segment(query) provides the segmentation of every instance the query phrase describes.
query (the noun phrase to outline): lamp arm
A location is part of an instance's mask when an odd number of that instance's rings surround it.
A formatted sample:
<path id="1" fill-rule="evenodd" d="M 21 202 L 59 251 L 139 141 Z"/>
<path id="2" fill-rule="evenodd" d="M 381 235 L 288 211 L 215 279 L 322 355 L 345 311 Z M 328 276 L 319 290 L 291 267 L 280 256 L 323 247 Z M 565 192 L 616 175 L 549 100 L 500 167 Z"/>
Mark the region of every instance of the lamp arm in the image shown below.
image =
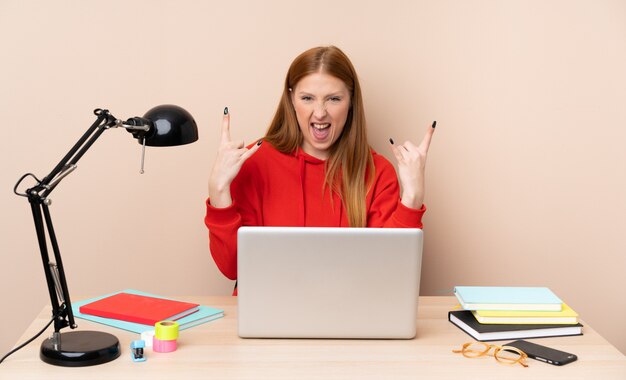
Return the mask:
<path id="1" fill-rule="evenodd" d="M 60 252 L 49 209 L 51 202 L 48 196 L 60 182 L 64 178 L 76 168 L 76 164 L 106 129 L 120 125 L 121 121 L 114 118 L 107 110 L 98 109 L 93 112 L 98 116 L 96 120 L 79 139 L 75 144 L 47 176 L 26 191 L 24 195 L 28 198 L 31 208 L 47 284 L 52 307 L 52 314 L 55 318 L 54 323 L 56 333 L 68 326 L 73 329 L 77 327 L 72 310 L 70 297 Z M 54 255 L 54 262 L 49 259 L 48 239 Z M 16 188 L 24 177 L 20 179 Z"/>
<path id="2" fill-rule="evenodd" d="M 72 311 L 70 298 L 60 253 L 49 210 L 48 205 L 33 198 L 29 197 L 42 260 L 43 267 L 45 275 L 52 307 L 52 314 L 55 318 L 54 322 L 55 332 L 59 332 L 63 328 L 69 326 L 73 329 L 77 327 Z M 52 246 L 55 262 L 50 261 L 46 237 L 46 229 Z"/>
<path id="3" fill-rule="evenodd" d="M 85 142 L 102 123 L 106 119 L 110 116 L 107 110 L 102 110 L 98 109 L 93 112 L 98 116 L 95 121 L 69 151 L 53 169 L 40 183 L 40 185 L 45 185 L 49 184 L 52 180 L 59 172 L 63 170 L 66 165 L 72 158 L 76 153 L 85 143 Z"/>

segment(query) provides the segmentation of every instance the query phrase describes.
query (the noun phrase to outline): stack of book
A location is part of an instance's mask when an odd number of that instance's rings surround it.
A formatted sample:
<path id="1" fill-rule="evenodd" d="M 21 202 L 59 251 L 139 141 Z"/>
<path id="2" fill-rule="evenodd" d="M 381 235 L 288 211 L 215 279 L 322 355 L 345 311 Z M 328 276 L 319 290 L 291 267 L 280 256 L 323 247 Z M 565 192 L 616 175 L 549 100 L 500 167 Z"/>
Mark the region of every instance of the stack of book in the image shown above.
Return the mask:
<path id="1" fill-rule="evenodd" d="M 549 289 L 544 287 L 494 287 L 472 286 L 456 286 L 454 291 L 463 310 L 450 311 L 448 315 L 449 321 L 479 341 L 487 341 L 511 339 L 525 339 L 543 337 L 582 335 L 582 326 L 578 321 L 578 314 L 567 305 Z"/>
<path id="2" fill-rule="evenodd" d="M 183 330 L 209 321 L 223 317 L 223 310 L 197 304 L 170 299 L 130 289 L 103 296 L 74 303 L 72 305 L 73 312 L 76 317 L 108 325 L 137 333 L 154 330 L 154 326 L 157 322 L 165 320 L 176 320 L 179 324 L 179 329 Z"/>

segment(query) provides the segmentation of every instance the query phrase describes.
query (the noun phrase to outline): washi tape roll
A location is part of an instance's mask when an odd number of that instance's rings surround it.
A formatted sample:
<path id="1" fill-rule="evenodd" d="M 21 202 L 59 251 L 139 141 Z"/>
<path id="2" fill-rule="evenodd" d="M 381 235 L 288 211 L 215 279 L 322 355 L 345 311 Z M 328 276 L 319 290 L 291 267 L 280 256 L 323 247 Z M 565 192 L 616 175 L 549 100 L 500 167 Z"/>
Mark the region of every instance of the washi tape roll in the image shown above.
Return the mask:
<path id="1" fill-rule="evenodd" d="M 161 340 L 155 337 L 153 339 L 153 346 L 152 348 L 154 352 L 165 353 L 175 351 L 177 348 L 177 341 L 175 340 Z"/>
<path id="2" fill-rule="evenodd" d="M 174 321 L 160 321 L 155 324 L 155 338 L 162 340 L 177 340 L 179 333 L 179 324 Z"/>

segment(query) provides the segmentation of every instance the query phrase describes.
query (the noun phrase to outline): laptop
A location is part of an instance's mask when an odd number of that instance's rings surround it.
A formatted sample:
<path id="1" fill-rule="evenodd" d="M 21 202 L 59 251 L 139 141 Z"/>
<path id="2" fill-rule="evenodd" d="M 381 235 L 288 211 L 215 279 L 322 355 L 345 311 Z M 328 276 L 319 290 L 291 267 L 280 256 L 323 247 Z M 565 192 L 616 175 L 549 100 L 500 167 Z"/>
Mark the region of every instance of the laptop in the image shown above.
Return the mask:
<path id="1" fill-rule="evenodd" d="M 361 339 L 410 339 L 415 337 L 421 268 L 423 234 L 421 229 L 379 228 L 274 227 L 243 227 L 238 230 L 238 336 L 245 338 L 338 338 Z"/>

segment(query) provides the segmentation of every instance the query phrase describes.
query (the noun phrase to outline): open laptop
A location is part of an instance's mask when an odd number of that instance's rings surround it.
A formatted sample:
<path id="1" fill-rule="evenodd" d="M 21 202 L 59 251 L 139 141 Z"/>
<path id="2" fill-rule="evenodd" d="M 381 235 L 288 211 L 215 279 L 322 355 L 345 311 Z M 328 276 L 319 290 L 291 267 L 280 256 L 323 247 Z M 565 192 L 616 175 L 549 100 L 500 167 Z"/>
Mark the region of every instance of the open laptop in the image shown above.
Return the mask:
<path id="1" fill-rule="evenodd" d="M 371 228 L 279 227 L 241 227 L 238 232 L 238 333 L 240 337 L 253 338 L 352 338 L 375 339 L 412 339 L 416 334 L 417 306 L 420 280 L 423 236 L 421 229 Z"/>

